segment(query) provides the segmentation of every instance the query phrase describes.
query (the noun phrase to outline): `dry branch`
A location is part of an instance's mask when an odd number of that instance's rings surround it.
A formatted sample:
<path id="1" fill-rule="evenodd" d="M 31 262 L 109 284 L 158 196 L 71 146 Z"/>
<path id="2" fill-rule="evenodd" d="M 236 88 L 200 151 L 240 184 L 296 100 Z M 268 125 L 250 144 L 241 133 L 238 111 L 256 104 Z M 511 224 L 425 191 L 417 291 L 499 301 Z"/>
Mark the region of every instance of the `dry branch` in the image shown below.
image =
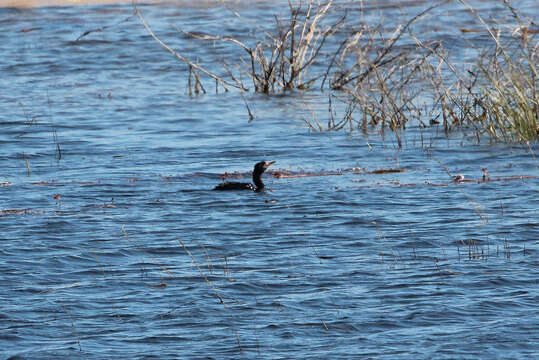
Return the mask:
<path id="1" fill-rule="evenodd" d="M 243 91 L 247 91 L 248 89 L 240 85 L 225 80 L 213 73 L 207 70 L 201 66 L 193 62 L 187 58 L 183 56 L 171 48 L 165 43 L 157 37 L 143 17 L 141 12 L 138 9 L 135 2 L 133 3 L 135 14 L 137 15 L 144 26 L 153 39 L 168 51 L 179 59 L 187 64 L 191 67 L 199 71 L 216 80 L 222 86 L 227 90 L 228 90 L 227 86 L 235 87 Z"/>

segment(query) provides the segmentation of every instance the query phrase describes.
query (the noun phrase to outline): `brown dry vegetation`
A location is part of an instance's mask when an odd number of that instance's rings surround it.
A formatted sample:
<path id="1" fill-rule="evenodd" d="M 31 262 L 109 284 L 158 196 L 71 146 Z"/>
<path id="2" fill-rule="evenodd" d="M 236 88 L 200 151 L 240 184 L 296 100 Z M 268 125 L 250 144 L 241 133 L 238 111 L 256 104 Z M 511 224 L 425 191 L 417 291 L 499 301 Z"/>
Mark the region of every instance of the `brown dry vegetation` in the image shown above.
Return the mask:
<path id="1" fill-rule="evenodd" d="M 475 16 L 479 31 L 488 33 L 491 40 L 490 46 L 476 50 L 480 56 L 468 69 L 451 63 L 441 41 L 425 41 L 411 31 L 411 25 L 421 21 L 423 17 L 434 9 L 446 5 L 448 1 L 438 2 L 399 24 L 395 24 L 389 35 L 381 30 L 380 24 L 354 24 L 346 18 L 346 14 L 334 14 L 332 0 L 322 3 L 312 0 L 307 3 L 289 3 L 288 16 L 274 19 L 273 31 L 263 30 L 254 25 L 252 41 L 248 43 L 229 36 L 188 32 L 173 25 L 177 32 L 205 43 L 224 42 L 237 46 L 245 56 L 239 56 L 236 64 L 222 63 L 223 69 L 219 74 L 209 71 L 203 64 L 194 62 L 168 46 L 153 32 L 135 4 L 135 12 L 153 38 L 179 59 L 189 65 L 189 94 L 204 92 L 203 78 L 208 77 L 227 92 L 230 88 L 265 93 L 301 90 L 317 87 L 329 93 L 329 118 L 325 127 L 314 119 L 305 120 L 311 130 L 322 131 L 346 129 L 350 131 L 389 128 L 395 132 L 399 146 L 402 146 L 400 133 L 411 119 L 421 126 L 441 124 L 446 132 L 471 128 L 478 140 L 485 136 L 492 141 L 525 142 L 539 139 L 539 98 L 537 82 L 537 25 L 530 20 L 525 20 L 509 2 L 505 2 L 506 10 L 511 13 L 516 25 L 509 36 L 502 36 L 502 28 L 493 29 L 492 22 L 488 23 L 464 0 L 460 1 L 461 5 Z M 337 32 L 342 40 L 328 61 L 327 44 L 332 40 L 334 45 Z M 345 103 L 345 113 L 337 118 L 331 100 Z M 327 63 L 327 70 L 321 74 L 310 70 L 316 61 Z M 415 46 L 401 46 L 403 35 L 415 40 Z M 231 10 L 233 16 L 243 19 L 237 12 Z"/>

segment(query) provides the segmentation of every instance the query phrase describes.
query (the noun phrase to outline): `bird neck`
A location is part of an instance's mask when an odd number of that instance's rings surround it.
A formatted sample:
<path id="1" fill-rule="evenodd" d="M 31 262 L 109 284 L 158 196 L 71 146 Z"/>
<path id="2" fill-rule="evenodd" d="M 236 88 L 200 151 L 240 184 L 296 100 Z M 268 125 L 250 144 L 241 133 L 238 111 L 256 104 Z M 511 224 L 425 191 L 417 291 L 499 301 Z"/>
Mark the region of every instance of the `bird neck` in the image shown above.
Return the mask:
<path id="1" fill-rule="evenodd" d="M 264 185 L 261 179 L 261 175 L 263 174 L 257 172 L 253 172 L 253 182 L 257 190 L 260 190 L 264 188 Z"/>

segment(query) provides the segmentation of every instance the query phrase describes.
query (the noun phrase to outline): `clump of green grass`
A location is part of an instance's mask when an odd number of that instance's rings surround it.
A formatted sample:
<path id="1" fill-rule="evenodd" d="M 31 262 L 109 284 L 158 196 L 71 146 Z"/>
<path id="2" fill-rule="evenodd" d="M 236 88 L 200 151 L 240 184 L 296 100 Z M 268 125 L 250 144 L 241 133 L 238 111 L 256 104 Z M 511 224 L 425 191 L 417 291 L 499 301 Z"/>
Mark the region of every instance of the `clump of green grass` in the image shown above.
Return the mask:
<path id="1" fill-rule="evenodd" d="M 482 86 L 480 95 L 478 99 L 478 107 L 480 114 L 469 120 L 477 121 L 479 126 L 492 140 L 510 142 L 523 142 L 539 139 L 539 106 L 537 90 L 537 84 L 534 84 L 536 76 L 535 64 L 524 65 L 512 62 L 508 56 L 503 63 L 493 60 L 486 64 L 480 63 L 478 67 L 481 76 L 486 80 L 487 84 Z M 498 59 L 498 53 L 491 58 Z M 535 72 L 528 72 L 526 67 L 531 70 Z"/>
<path id="2" fill-rule="evenodd" d="M 539 139 L 539 97 L 537 59 L 537 50 L 539 45 L 529 32 L 529 25 L 524 23 L 514 8 L 506 1 L 507 6 L 519 24 L 518 28 L 514 30 L 510 40 L 502 40 L 500 29 L 495 31 L 490 28 L 479 14 L 464 1 L 463 2 L 476 16 L 488 32 L 494 44 L 493 49 L 483 52 L 478 60 L 473 73 L 479 91 L 475 97 L 476 105 L 473 111 L 469 112 L 471 116 L 465 120 L 476 123 L 482 133 L 487 133 L 491 140 L 510 142 L 523 142 Z"/>
<path id="3" fill-rule="evenodd" d="M 478 57 L 469 69 L 450 64 L 448 55 L 440 42 L 423 43 L 409 28 L 411 23 L 441 3 L 430 7 L 414 17 L 403 26 L 399 25 L 392 36 L 376 51 L 372 51 L 377 38 L 384 35 L 373 30 L 364 29 L 361 35 L 369 40 L 361 42 L 359 38 L 360 32 L 356 33 L 345 47 L 357 56 L 352 66 L 340 72 L 331 83 L 331 87 L 348 93 L 347 109 L 343 118 L 333 129 L 343 128 L 346 122 L 357 122 L 365 132 L 368 124 L 379 127 L 382 131 L 387 127 L 396 133 L 399 148 L 402 144 L 399 133 L 411 119 L 423 125 L 427 119 L 430 125 L 443 121 L 443 127 L 447 134 L 456 129 L 472 128 L 477 139 L 487 136 L 491 141 L 522 142 L 539 139 L 539 104 L 537 58 L 539 45 L 533 36 L 536 31 L 529 31 L 530 24 L 525 22 L 508 2 L 504 3 L 519 24 L 510 37 L 501 35 L 501 30 L 494 31 L 468 3 L 461 1 L 477 18 L 491 38 L 493 45 L 491 49 L 477 49 Z M 418 46 L 396 51 L 396 44 L 406 29 Z M 357 108 L 360 112 L 358 121 L 354 120 Z M 432 100 L 430 104 L 424 102 L 425 97 Z M 377 54 L 375 58 L 369 57 L 369 53 Z"/>
<path id="4" fill-rule="evenodd" d="M 505 4 L 520 25 L 509 34 L 502 34 L 501 28 L 494 29 L 465 1 L 460 1 L 474 14 L 493 43 L 490 48 L 476 48 L 478 55 L 469 68 L 460 70 L 448 61 L 448 56 L 443 49 L 434 50 L 423 44 L 416 38 L 417 42 L 440 59 L 439 65 L 435 67 L 431 64 L 425 68 L 425 77 L 432 84 L 434 103 L 438 105 L 443 119 L 446 134 L 455 129 L 471 128 L 479 142 L 485 136 L 492 142 L 526 142 L 539 139 L 539 110 L 538 75 L 536 62 L 538 43 L 528 30 L 529 25 L 524 22 L 513 7 L 507 1 Z M 444 68 L 451 77 L 449 81 L 442 73 Z"/>

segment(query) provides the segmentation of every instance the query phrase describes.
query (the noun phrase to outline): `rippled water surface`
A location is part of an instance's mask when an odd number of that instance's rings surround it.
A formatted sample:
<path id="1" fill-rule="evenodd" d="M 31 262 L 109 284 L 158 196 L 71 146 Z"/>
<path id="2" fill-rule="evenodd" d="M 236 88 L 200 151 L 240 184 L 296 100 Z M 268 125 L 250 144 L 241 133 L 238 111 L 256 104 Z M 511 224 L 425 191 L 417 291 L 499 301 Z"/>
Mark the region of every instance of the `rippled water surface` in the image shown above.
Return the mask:
<path id="1" fill-rule="evenodd" d="M 315 91 L 270 96 L 247 93 L 244 99 L 235 91 L 215 93 L 214 84 L 206 82 L 206 95 L 190 97 L 187 90 L 187 68 L 152 40 L 128 5 L 0 9 L 0 305 L 0 354 L 2 358 L 305 358 L 530 358 L 539 357 L 538 266 L 539 170 L 537 144 L 513 145 L 478 143 L 462 133 L 446 137 L 440 129 L 408 126 L 400 149 L 392 133 L 310 132 L 303 119 L 328 120 L 328 94 Z M 203 45 L 180 35 L 169 24 L 206 32 L 245 36 L 248 27 L 215 2 L 193 4 L 182 2 L 140 7 L 150 26 L 171 46 L 211 67 L 211 60 L 236 56 L 227 47 Z M 452 4 L 424 21 L 422 32 L 444 40 L 452 55 L 466 57 L 469 52 L 458 28 L 477 26 L 461 6 Z M 252 165 L 262 159 L 278 161 L 264 176 L 266 193 L 210 192 L 225 172 L 249 182 Z M 401 9 L 381 0 L 367 9 L 365 19 L 401 19 L 402 11 L 412 15 L 429 5 L 426 1 L 404 2 Z M 262 26 L 270 26 L 268 13 L 286 14 L 286 2 L 235 3 L 235 9 Z M 488 16 L 500 8 L 495 1 L 474 2 Z M 533 1 L 515 3 L 530 16 L 537 16 Z M 337 3 L 353 13 L 356 3 Z M 483 181 L 481 168 L 487 168 L 491 181 Z M 471 181 L 451 182 L 456 173 Z M 250 123 L 245 101 L 256 116 Z M 85 31 L 103 28 L 76 41 Z"/>

